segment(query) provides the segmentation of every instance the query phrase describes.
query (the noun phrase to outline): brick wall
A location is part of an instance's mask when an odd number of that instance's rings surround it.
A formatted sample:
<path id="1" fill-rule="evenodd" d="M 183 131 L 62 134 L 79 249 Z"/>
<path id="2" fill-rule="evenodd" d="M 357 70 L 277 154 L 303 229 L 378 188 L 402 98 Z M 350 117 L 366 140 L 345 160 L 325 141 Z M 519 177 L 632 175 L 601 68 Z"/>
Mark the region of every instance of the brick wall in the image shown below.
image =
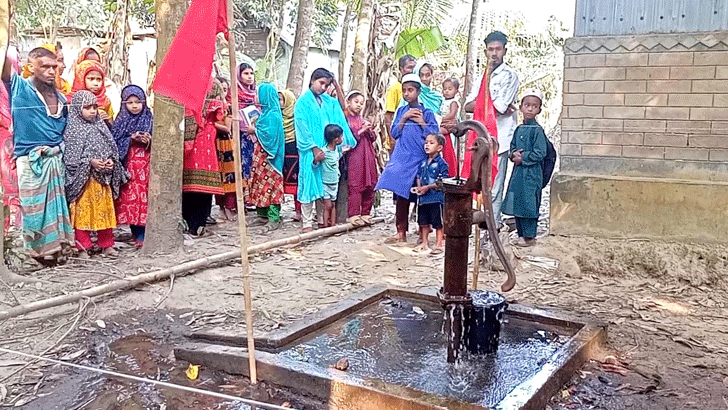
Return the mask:
<path id="1" fill-rule="evenodd" d="M 700 180 L 728 180 L 728 32 L 617 37 L 580 37 L 569 39 L 565 46 L 564 90 L 562 120 L 561 171 L 603 175 L 628 175 L 670 177 Z"/>

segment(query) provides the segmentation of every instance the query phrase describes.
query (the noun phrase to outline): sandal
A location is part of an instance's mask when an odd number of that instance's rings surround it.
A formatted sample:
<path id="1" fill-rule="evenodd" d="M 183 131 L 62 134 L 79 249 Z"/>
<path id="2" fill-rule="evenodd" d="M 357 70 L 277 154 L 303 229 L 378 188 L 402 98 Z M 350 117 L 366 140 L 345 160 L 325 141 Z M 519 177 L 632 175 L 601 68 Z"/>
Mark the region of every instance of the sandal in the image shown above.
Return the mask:
<path id="1" fill-rule="evenodd" d="M 361 219 L 366 225 L 372 225 L 372 216 L 370 215 L 363 215 L 362 214 Z"/>
<path id="2" fill-rule="evenodd" d="M 404 239 L 400 238 L 398 235 L 394 235 L 385 239 L 384 242 L 386 244 L 391 244 L 406 243 L 406 238 Z"/>
<path id="3" fill-rule="evenodd" d="M 436 247 L 432 249 L 430 254 L 433 255 L 438 255 L 443 253 L 444 252 L 443 248 L 439 247 Z"/>

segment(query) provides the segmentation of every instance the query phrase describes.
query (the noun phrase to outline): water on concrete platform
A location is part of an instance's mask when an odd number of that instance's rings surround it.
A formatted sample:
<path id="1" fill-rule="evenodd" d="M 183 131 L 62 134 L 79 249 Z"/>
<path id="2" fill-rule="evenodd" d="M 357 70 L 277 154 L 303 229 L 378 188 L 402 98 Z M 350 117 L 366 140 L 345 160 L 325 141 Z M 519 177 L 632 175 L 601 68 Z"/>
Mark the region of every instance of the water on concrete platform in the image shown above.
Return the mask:
<path id="1" fill-rule="evenodd" d="M 459 362 L 451 364 L 446 363 L 446 339 L 442 333 L 443 311 L 439 305 L 402 298 L 386 298 L 329 326 L 301 342 L 282 350 L 279 354 L 287 358 L 310 363 L 327 370 L 343 358 L 349 361 L 348 375 L 376 383 L 378 381 L 403 386 L 484 406 L 493 406 L 540 368 L 570 337 L 571 332 L 566 329 L 557 329 L 507 316 L 502 328 L 499 347 L 496 353 L 475 357 L 465 355 Z"/>

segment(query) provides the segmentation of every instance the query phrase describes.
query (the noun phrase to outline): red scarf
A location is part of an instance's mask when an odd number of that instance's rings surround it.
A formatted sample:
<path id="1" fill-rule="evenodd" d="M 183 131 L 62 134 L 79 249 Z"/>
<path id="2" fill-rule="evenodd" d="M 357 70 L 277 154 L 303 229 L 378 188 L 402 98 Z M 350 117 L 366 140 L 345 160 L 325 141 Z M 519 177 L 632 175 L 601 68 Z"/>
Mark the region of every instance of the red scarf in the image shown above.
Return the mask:
<path id="1" fill-rule="evenodd" d="M 94 93 L 98 101 L 99 110 L 100 109 L 108 112 L 109 107 L 111 107 L 111 102 L 106 95 L 106 89 L 105 85 L 106 71 L 104 65 L 97 61 L 93 60 L 85 60 L 76 67 L 75 75 L 71 95 L 70 93 L 67 100 L 72 101 L 73 96 L 77 91 L 86 90 L 85 78 L 90 72 L 95 71 L 99 72 L 102 77 L 102 84 L 100 89 Z"/>
<path id="2" fill-rule="evenodd" d="M 482 123 L 493 138 L 498 138 L 497 129 L 496 113 L 492 99 L 488 88 L 489 80 L 487 71 L 483 75 L 479 92 L 475 104 L 473 119 Z M 473 144 L 477 137 L 476 132 L 470 131 L 468 137 L 461 176 L 466 179 L 470 176 L 472 157 L 472 153 L 469 149 Z M 498 156 L 496 152 L 492 159 L 492 170 L 491 187 L 496 176 L 498 168 Z"/>

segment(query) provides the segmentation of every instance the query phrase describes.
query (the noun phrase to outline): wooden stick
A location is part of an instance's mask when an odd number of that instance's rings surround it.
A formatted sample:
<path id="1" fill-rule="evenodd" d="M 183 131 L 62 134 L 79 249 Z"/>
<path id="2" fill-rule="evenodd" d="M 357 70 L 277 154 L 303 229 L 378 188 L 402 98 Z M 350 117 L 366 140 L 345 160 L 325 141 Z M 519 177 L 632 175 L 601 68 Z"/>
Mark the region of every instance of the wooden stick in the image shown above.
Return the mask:
<path id="1" fill-rule="evenodd" d="M 475 239 L 474 259 L 473 263 L 472 286 L 473 291 L 478 289 L 479 272 L 480 262 L 480 240 L 481 232 L 480 228 L 477 223 L 475 226 Z M 482 194 L 478 195 L 477 202 L 477 206 L 476 210 L 480 211 L 482 207 Z"/>
<path id="2" fill-rule="evenodd" d="M 235 250 L 183 263 L 169 268 L 129 277 L 67 295 L 63 295 L 21 305 L 0 312 L 0 321 L 10 318 L 37 311 L 76 302 L 88 297 L 95 297 L 117 291 L 134 288 L 141 284 L 155 282 L 174 275 L 178 278 L 197 270 L 218 264 L 237 260 L 241 255 L 241 250 Z M 322 237 L 346 232 L 360 227 L 348 223 L 267 242 L 251 246 L 247 250 L 247 254 L 251 255 L 284 246 Z M 384 222 L 384 218 L 372 218 L 372 223 Z"/>
<path id="3" fill-rule="evenodd" d="M 251 282 L 248 255 L 247 232 L 244 197 L 242 170 L 239 113 L 238 88 L 237 75 L 235 36 L 233 29 L 234 17 L 233 0 L 227 0 L 228 35 L 230 75 L 231 79 L 230 83 L 233 121 L 232 134 L 236 192 L 241 261 L 241 268 L 243 280 L 248 352 L 249 354 L 250 380 L 252 384 L 257 384 L 257 374 L 255 356 L 251 291 Z"/>

